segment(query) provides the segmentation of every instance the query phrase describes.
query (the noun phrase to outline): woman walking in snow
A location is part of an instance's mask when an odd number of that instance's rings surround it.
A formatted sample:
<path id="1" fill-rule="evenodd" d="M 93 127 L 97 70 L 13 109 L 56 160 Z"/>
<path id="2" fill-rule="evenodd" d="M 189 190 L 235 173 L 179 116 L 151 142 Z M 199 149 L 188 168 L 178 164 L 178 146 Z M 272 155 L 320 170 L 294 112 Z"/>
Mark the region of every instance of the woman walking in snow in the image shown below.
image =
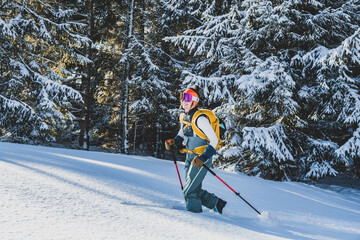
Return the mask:
<path id="1" fill-rule="evenodd" d="M 184 152 L 187 152 L 184 169 L 185 169 L 185 182 L 183 190 L 187 210 L 193 212 L 202 212 L 202 205 L 208 208 L 213 209 L 217 212 L 221 213 L 227 202 L 210 193 L 202 189 L 202 181 L 204 180 L 207 170 L 201 166 L 204 164 L 210 168 L 212 164 L 212 156 L 216 153 L 215 149 L 219 141 L 214 130 L 211 125 L 206 115 L 200 115 L 194 120 L 193 117 L 200 114 L 194 114 L 199 110 L 197 106 L 200 100 L 199 90 L 198 86 L 186 89 L 182 94 L 181 101 L 181 106 L 186 112 L 180 116 L 181 127 L 177 135 L 172 139 L 165 140 L 165 149 L 170 150 L 175 144 L 179 150 L 185 146 Z M 207 137 L 208 141 L 198 136 L 194 130 L 195 127 L 197 127 Z M 197 126 L 192 126 L 193 121 Z"/>

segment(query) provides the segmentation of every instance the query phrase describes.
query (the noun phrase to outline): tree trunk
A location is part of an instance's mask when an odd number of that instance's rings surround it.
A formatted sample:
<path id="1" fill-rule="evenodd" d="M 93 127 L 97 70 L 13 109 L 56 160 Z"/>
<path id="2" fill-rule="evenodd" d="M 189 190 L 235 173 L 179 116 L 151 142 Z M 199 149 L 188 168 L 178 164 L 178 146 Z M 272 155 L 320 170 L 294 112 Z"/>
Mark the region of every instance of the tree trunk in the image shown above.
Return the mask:
<path id="1" fill-rule="evenodd" d="M 123 118 L 124 116 L 123 125 L 123 149 L 125 154 L 128 154 L 129 145 L 128 144 L 128 119 L 129 91 L 130 69 L 129 71 L 130 65 L 129 63 L 126 63 L 125 72 L 124 91 L 124 111 Z"/>
<path id="2" fill-rule="evenodd" d="M 131 65 L 129 61 L 127 61 L 124 65 L 124 74 L 122 87 L 123 89 L 123 115 L 122 113 L 123 121 L 123 131 L 122 144 L 123 148 L 122 149 L 125 154 L 129 154 L 128 127 L 128 119 L 129 97 L 129 83 L 131 79 Z M 128 0 L 128 15 L 127 20 L 128 28 L 127 41 L 126 39 L 125 49 L 129 49 L 131 39 L 133 35 L 134 15 L 134 0 Z"/>
<path id="3" fill-rule="evenodd" d="M 90 118 L 91 100 L 90 102 L 91 96 L 91 87 L 90 80 L 91 82 L 93 63 L 88 63 L 85 67 L 82 78 L 82 91 L 84 102 L 84 106 L 82 106 L 82 115 L 80 125 L 80 133 L 79 144 L 81 149 L 85 150 L 89 150 L 90 144 L 89 134 L 90 126 Z M 93 0 L 89 0 L 85 2 L 85 7 L 87 14 L 87 21 L 88 27 L 87 32 L 88 38 L 92 39 L 94 26 Z M 92 59 L 92 46 L 85 46 L 85 55 L 88 59 Z"/>

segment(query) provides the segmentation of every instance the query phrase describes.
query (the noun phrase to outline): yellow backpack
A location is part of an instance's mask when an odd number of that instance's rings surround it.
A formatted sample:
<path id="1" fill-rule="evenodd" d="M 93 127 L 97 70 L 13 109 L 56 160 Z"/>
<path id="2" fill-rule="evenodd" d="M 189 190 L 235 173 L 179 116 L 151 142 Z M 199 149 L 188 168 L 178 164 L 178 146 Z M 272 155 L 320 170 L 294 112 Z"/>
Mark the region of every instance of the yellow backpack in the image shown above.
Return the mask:
<path id="1" fill-rule="evenodd" d="M 185 128 L 189 126 L 191 126 L 196 135 L 203 139 L 204 139 L 210 142 L 210 141 L 206 136 L 196 125 L 196 121 L 199 116 L 204 115 L 207 117 L 218 139 L 218 143 L 214 150 L 216 150 L 224 145 L 222 140 L 224 133 L 226 129 L 224 122 L 215 115 L 213 111 L 206 109 L 198 109 L 200 110 L 196 111 L 192 118 L 192 119 L 191 123 L 186 121 L 184 121 L 184 114 L 183 112 L 180 116 L 180 120 L 181 126 L 186 125 Z M 195 148 L 194 150 L 184 149 L 180 150 L 181 153 L 187 152 L 191 153 L 202 154 L 205 150 L 207 146 L 208 145 L 206 145 Z"/>

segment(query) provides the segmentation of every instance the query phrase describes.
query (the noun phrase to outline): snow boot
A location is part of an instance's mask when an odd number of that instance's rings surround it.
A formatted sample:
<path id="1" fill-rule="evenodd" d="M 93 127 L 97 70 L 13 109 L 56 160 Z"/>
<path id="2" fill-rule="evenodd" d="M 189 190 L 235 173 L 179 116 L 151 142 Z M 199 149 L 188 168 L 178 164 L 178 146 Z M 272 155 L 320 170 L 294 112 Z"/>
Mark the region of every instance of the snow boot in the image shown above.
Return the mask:
<path id="1" fill-rule="evenodd" d="M 219 198 L 218 199 L 218 200 L 215 207 L 214 206 L 214 211 L 218 212 L 218 213 L 222 214 L 222 211 L 225 206 L 227 203 L 227 202 Z"/>

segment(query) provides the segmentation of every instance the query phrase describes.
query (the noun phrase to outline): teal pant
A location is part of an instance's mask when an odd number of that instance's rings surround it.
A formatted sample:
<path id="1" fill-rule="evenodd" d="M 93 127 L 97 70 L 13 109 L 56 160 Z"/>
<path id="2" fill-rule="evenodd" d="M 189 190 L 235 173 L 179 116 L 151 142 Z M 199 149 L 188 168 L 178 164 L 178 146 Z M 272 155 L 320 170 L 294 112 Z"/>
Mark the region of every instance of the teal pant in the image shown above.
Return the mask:
<path id="1" fill-rule="evenodd" d="M 195 213 L 202 212 L 202 205 L 208 208 L 213 209 L 217 202 L 218 198 L 213 194 L 206 191 L 202 189 L 202 182 L 207 174 L 207 170 L 203 167 L 196 168 L 196 167 L 192 165 L 192 161 L 196 154 L 187 153 L 184 169 L 185 169 L 185 182 L 183 191 L 187 210 Z M 190 137 L 187 146 L 188 149 L 193 149 L 198 146 L 204 145 L 203 139 L 196 137 Z M 208 167 L 212 167 L 212 157 L 205 162 Z"/>

